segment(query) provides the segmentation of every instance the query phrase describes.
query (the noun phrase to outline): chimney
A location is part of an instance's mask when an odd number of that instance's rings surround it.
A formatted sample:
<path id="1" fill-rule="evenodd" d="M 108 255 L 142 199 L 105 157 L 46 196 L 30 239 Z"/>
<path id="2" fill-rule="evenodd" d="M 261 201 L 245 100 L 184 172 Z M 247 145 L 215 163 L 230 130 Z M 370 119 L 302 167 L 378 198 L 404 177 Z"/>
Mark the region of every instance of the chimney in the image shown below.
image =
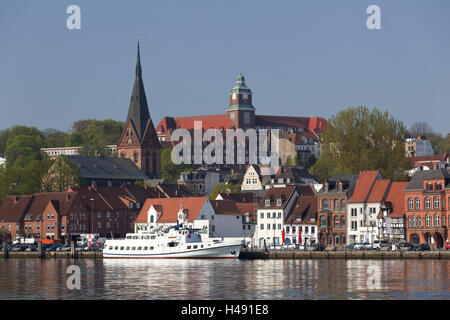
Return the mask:
<path id="1" fill-rule="evenodd" d="M 16 200 L 18 200 L 16 195 L 14 195 L 13 198 L 13 204 L 15 204 L 19 201 Z"/>

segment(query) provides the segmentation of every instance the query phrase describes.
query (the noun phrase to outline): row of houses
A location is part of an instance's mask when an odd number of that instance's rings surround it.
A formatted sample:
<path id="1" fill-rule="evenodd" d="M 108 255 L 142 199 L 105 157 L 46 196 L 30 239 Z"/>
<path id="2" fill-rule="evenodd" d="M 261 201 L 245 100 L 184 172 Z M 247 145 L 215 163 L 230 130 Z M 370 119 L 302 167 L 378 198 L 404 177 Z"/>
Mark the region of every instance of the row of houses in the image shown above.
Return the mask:
<path id="1" fill-rule="evenodd" d="M 255 228 L 255 246 L 262 248 L 266 245 L 278 245 L 284 242 L 311 245 L 318 243 L 328 246 L 342 247 L 351 243 L 372 242 L 376 240 L 402 240 L 414 243 L 429 243 L 432 247 L 442 248 L 448 241 L 448 227 L 450 219 L 450 175 L 447 170 L 417 171 L 409 182 L 393 182 L 382 177 L 379 171 L 363 171 L 356 175 L 336 175 L 324 181 L 322 188 L 316 192 L 312 186 L 288 186 L 279 188 L 273 187 L 268 190 L 257 210 L 257 224 Z"/>

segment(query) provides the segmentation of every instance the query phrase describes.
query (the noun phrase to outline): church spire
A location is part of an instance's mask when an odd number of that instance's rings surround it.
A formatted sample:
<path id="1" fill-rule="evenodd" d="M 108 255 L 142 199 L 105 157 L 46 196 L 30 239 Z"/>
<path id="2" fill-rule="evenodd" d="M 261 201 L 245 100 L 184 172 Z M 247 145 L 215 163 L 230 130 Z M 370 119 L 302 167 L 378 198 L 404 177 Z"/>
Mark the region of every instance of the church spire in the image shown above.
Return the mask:
<path id="1" fill-rule="evenodd" d="M 144 87 L 142 77 L 142 69 L 140 59 L 140 42 L 138 37 L 137 49 L 137 53 L 136 70 L 135 78 L 127 119 L 131 121 L 136 131 L 138 137 L 141 142 L 143 138 L 148 122 L 151 121 Z"/>

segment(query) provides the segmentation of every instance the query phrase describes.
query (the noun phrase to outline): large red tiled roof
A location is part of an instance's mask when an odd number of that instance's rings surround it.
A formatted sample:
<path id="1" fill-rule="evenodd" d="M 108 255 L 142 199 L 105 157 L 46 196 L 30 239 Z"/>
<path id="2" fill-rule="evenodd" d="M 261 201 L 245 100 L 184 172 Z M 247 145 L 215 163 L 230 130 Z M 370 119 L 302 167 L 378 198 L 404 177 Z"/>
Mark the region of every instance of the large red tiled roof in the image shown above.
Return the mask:
<path id="1" fill-rule="evenodd" d="M 369 170 L 367 171 L 361 171 L 358 178 L 354 191 L 351 197 L 348 202 L 351 203 L 358 203 L 365 202 L 368 197 L 370 191 L 379 173 L 379 170 Z"/>
<path id="2" fill-rule="evenodd" d="M 177 117 L 164 117 L 162 121 L 158 125 L 156 128 L 156 132 L 159 134 L 163 134 L 167 133 L 168 128 L 173 130 L 179 128 L 190 130 L 190 129 L 194 129 L 194 121 L 202 121 L 202 127 L 205 131 L 211 128 L 221 129 L 219 128 L 227 129 L 231 129 L 234 125 L 233 123 L 227 114 L 220 115 L 207 115 L 199 116 Z"/>
<path id="3" fill-rule="evenodd" d="M 387 195 L 391 181 L 387 179 L 383 179 L 381 180 L 376 180 L 371 191 L 370 192 L 369 197 L 367 200 L 368 203 L 380 203 L 385 200 L 385 198 Z"/>
<path id="4" fill-rule="evenodd" d="M 386 198 L 386 201 L 390 202 L 392 206 L 392 211 L 390 215 L 390 217 L 397 218 L 402 217 L 404 214 L 406 209 L 405 206 L 404 192 L 408 184 L 408 182 L 393 182 L 391 185 L 389 192 Z"/>
<path id="5" fill-rule="evenodd" d="M 410 157 L 409 159 L 414 162 L 423 161 L 445 161 L 448 157 L 449 159 L 449 154 L 444 153 L 444 154 L 435 155 L 429 156 L 420 156 Z"/>
<path id="6" fill-rule="evenodd" d="M 0 209 L 0 222 L 4 221 L 5 222 L 19 222 L 25 214 L 29 207 L 32 200 L 32 195 L 24 195 L 22 196 L 7 196 L 4 201 Z"/>
<path id="7" fill-rule="evenodd" d="M 315 117 L 302 117 L 282 116 L 260 115 L 255 115 L 255 126 L 272 127 L 297 127 L 304 128 L 311 131 L 319 132 L 327 128 L 327 120 L 323 118 Z"/>
<path id="8" fill-rule="evenodd" d="M 147 214 L 152 205 L 162 207 L 162 214 L 160 218 L 157 222 L 160 223 L 177 223 L 178 213 L 182 206 L 188 213 L 187 222 L 192 222 L 197 218 L 207 199 L 206 197 L 186 197 L 184 198 L 163 198 L 147 199 L 142 208 L 136 220 L 136 223 L 147 223 Z"/>

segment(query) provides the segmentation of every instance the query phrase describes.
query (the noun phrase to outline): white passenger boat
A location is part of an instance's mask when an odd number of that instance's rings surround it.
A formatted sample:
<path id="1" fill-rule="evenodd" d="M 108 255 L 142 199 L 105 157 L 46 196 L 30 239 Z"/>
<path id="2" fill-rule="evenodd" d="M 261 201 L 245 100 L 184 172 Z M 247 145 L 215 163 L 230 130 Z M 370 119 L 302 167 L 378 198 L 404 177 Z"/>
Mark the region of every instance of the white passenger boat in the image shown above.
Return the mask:
<path id="1" fill-rule="evenodd" d="M 141 231 L 127 234 L 125 239 L 110 239 L 106 240 L 103 251 L 103 258 L 216 258 L 223 259 L 228 258 L 237 259 L 244 244 L 244 240 L 228 240 L 208 238 L 203 239 L 198 229 L 191 229 L 183 227 L 183 225 L 176 225 L 176 226 L 160 228 L 153 228 L 148 231 Z"/>

